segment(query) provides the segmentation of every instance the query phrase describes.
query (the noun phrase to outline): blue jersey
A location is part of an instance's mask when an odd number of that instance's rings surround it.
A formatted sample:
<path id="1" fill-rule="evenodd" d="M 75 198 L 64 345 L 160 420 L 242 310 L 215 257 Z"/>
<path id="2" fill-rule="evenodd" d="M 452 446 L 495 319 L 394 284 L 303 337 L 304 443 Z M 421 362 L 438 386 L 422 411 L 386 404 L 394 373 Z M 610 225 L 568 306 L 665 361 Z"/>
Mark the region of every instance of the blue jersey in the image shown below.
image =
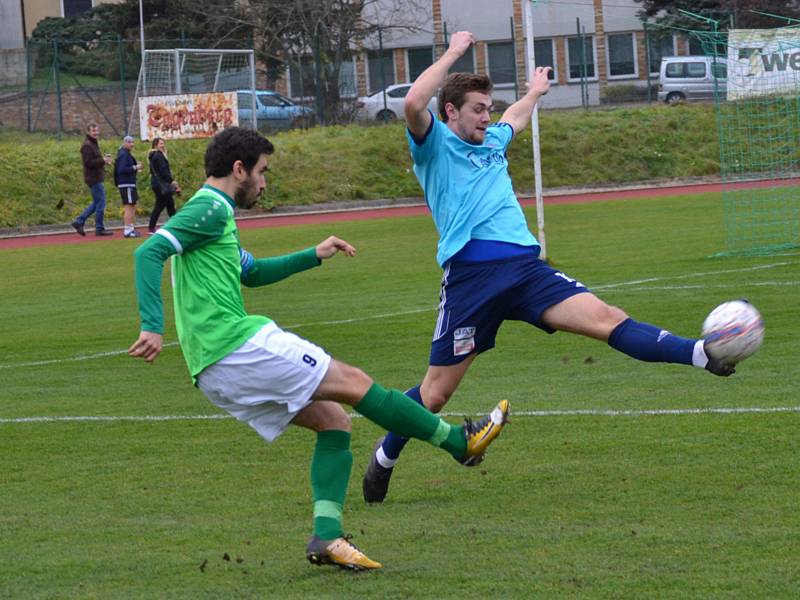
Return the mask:
<path id="1" fill-rule="evenodd" d="M 431 114 L 432 123 L 424 138 L 418 141 L 407 131 L 416 176 L 424 192 L 425 198 L 440 236 L 437 253 L 437 262 L 442 266 L 471 240 L 490 240 L 525 246 L 538 246 L 537 240 L 529 230 L 524 214 L 513 190 L 506 157 L 506 149 L 513 137 L 513 128 L 504 122 L 487 128 L 484 144 L 476 145 L 465 142 Z"/>

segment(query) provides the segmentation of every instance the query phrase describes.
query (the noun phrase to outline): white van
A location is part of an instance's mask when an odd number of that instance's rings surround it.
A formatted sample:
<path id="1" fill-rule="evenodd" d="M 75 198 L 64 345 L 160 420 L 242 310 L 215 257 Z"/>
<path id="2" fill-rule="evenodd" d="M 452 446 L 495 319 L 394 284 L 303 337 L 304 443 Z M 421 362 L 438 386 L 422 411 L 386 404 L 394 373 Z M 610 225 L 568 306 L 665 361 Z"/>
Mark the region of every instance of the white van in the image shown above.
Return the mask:
<path id="1" fill-rule="evenodd" d="M 726 89 L 727 66 L 725 58 L 705 56 L 674 56 L 662 58 L 660 69 L 658 99 L 669 104 L 674 104 L 689 100 L 713 100 L 716 86 L 718 93 L 725 95 Z"/>

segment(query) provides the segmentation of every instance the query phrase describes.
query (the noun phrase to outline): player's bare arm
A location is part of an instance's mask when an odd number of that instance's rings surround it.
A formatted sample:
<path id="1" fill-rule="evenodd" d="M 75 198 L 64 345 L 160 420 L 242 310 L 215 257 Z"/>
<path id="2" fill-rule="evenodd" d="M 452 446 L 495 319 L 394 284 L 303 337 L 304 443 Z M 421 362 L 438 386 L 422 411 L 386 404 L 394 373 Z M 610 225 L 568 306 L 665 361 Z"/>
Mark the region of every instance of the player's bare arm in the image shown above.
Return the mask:
<path id="1" fill-rule="evenodd" d="M 163 336 L 160 334 L 143 330 L 134 344 L 129 348 L 128 352 L 131 357 L 138 358 L 142 358 L 147 362 L 153 362 L 160 353 L 163 345 Z"/>
<path id="2" fill-rule="evenodd" d="M 338 252 L 342 252 L 346 255 L 352 257 L 356 255 L 356 249 L 349 243 L 334 236 L 329 237 L 316 246 L 316 256 L 320 259 L 326 259 L 332 257 Z"/>
<path id="3" fill-rule="evenodd" d="M 551 69 L 550 67 L 536 67 L 532 75 L 531 80 L 527 84 L 528 90 L 525 96 L 510 106 L 501 117 L 500 122 L 508 123 L 514 130 L 515 134 L 519 133 L 527 127 L 530 122 L 532 112 L 539 99 L 549 91 L 550 85 L 548 75 Z"/>
<path id="4" fill-rule="evenodd" d="M 418 77 L 407 94 L 404 103 L 404 110 L 408 128 L 415 137 L 423 137 L 430 125 L 431 119 L 427 106 L 430 101 L 447 76 L 450 69 L 469 49 L 475 42 L 473 34 L 466 31 L 460 31 L 452 34 L 448 50 L 433 64 Z"/>

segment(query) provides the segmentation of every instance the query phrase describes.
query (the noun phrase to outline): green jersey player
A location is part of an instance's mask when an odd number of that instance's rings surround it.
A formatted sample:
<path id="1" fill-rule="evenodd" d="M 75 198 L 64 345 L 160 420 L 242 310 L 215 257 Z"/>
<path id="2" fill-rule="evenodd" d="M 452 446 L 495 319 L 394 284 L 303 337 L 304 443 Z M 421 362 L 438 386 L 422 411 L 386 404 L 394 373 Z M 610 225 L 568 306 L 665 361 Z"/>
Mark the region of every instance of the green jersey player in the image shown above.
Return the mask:
<path id="1" fill-rule="evenodd" d="M 343 536 L 342 511 L 352 465 L 350 446 L 351 419 L 341 404 L 347 405 L 385 429 L 426 441 L 446 451 L 463 464 L 476 464 L 504 426 L 508 413 L 508 402 L 503 399 L 491 413 L 479 421 L 458 426 L 450 425 L 397 390 L 385 390 L 359 369 L 336 360 L 318 346 L 281 329 L 269 317 L 246 314 L 240 285 L 251 287 L 269 284 L 316 266 L 340 252 L 354 257 L 356 248 L 333 235 L 317 245 L 289 255 L 257 259 L 241 247 L 233 208 L 254 206 L 265 186 L 265 174 L 274 146 L 257 132 L 235 127 L 220 131 L 208 145 L 205 157 L 206 183 L 184 207 L 135 252 L 136 286 L 141 322 L 141 333 L 128 354 L 152 362 L 162 350 L 164 325 L 160 287 L 164 263 L 171 258 L 175 320 L 178 338 L 193 381 L 212 402 L 257 431 L 266 441 L 273 441 L 290 423 L 312 430 L 317 434 L 310 467 L 313 499 L 313 533 L 305 554 L 311 562 L 358 570 L 381 568 Z"/>

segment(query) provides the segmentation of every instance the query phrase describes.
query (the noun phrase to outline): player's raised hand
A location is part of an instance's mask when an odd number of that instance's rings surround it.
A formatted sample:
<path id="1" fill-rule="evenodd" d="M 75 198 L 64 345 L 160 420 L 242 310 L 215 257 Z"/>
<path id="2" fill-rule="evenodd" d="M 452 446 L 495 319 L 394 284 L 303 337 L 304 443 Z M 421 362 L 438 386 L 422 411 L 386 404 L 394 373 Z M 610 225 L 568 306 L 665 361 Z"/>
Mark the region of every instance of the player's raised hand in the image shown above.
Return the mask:
<path id="1" fill-rule="evenodd" d="M 163 337 L 161 334 L 145 331 L 141 331 L 139 337 L 135 343 L 129 348 L 128 352 L 131 357 L 142 357 L 146 362 L 150 362 L 154 361 L 161 351 L 163 343 Z"/>
<path id="2" fill-rule="evenodd" d="M 459 31 L 454 33 L 451 37 L 449 48 L 452 52 L 457 52 L 459 56 L 463 56 L 475 42 L 473 34 L 467 31 Z"/>
<path id="3" fill-rule="evenodd" d="M 316 246 L 316 256 L 320 259 L 326 259 L 331 257 L 340 251 L 345 253 L 348 256 L 355 256 L 356 252 L 355 248 L 347 242 L 334 236 L 329 237 Z"/>
<path id="4" fill-rule="evenodd" d="M 529 92 L 535 93 L 539 96 L 545 95 L 550 90 L 550 81 L 548 77 L 551 67 L 536 67 L 532 72 L 530 80 L 527 84 Z"/>

